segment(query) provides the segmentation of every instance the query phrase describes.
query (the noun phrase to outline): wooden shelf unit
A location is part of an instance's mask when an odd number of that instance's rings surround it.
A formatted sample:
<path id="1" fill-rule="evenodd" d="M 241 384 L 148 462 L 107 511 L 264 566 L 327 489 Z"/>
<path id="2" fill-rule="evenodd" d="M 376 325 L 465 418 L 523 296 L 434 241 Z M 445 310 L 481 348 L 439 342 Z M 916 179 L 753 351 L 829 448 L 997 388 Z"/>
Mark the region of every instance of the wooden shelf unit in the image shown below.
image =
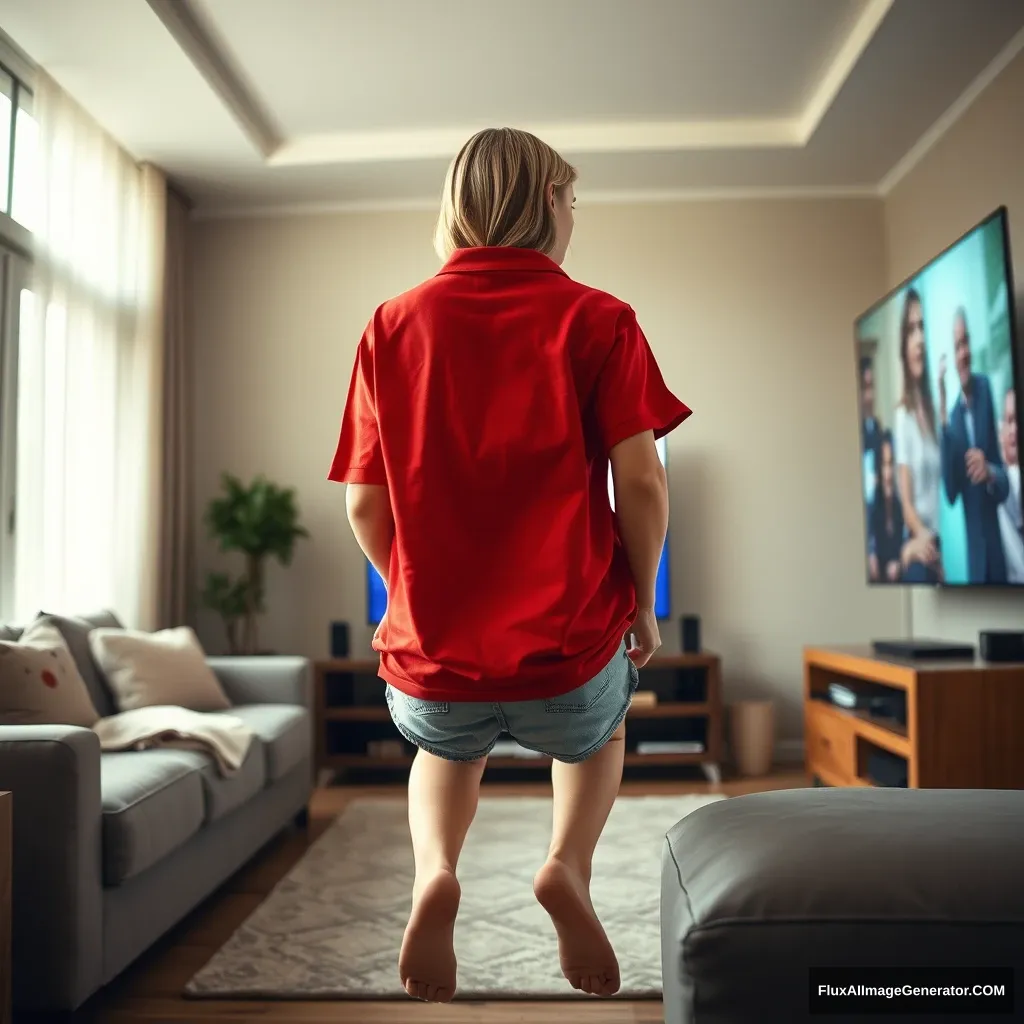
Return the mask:
<path id="1" fill-rule="evenodd" d="M 873 750 L 881 750 L 906 761 L 908 788 L 1024 788 L 1024 743 L 1020 742 L 1024 719 L 1024 664 L 1000 664 L 974 660 L 903 661 L 877 657 L 869 646 L 807 647 L 804 652 L 805 765 L 808 776 L 828 786 L 874 786 L 868 774 L 868 757 Z M 905 702 L 905 721 L 875 717 L 863 710 L 847 710 L 828 702 L 828 686 L 834 681 L 852 687 L 881 687 Z"/>
<path id="2" fill-rule="evenodd" d="M 376 659 L 327 659 L 314 664 L 316 758 L 318 771 L 381 770 L 407 769 L 411 764 L 414 750 L 394 728 L 383 696 L 385 683 L 377 675 L 379 663 Z M 646 722 L 645 728 L 662 731 L 682 730 L 687 723 L 696 723 L 705 749 L 692 753 L 639 753 L 626 747 L 625 764 L 627 768 L 689 766 L 702 766 L 711 779 L 720 779 L 723 737 L 720 658 L 712 652 L 656 657 L 640 670 L 640 690 L 654 689 L 659 697 L 657 704 L 635 702 L 628 713 L 629 720 Z M 546 768 L 551 764 L 549 757 L 490 756 L 487 768 L 501 770 L 526 770 Z M 400 756 L 378 756 L 367 753 L 365 743 L 375 739 L 401 740 L 406 751 Z M 676 699 L 681 690 L 684 698 L 691 693 L 695 699 Z"/>

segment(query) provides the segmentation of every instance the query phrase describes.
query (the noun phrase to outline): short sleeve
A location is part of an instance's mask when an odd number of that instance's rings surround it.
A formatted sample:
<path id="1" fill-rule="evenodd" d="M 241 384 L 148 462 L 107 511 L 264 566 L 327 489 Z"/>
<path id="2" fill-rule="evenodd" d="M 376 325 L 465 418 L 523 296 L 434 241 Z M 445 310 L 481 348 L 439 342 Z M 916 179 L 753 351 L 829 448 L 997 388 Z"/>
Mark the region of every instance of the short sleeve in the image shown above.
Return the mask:
<path id="1" fill-rule="evenodd" d="M 375 386 L 371 329 L 368 328 L 359 345 L 351 378 L 346 405 L 343 413 L 338 444 L 328 478 L 336 482 L 386 485 L 387 481 L 376 409 Z"/>
<path id="2" fill-rule="evenodd" d="M 606 452 L 629 437 L 652 430 L 656 439 L 663 437 L 678 426 L 691 415 L 691 410 L 668 389 L 647 340 L 640 327 L 633 312 L 630 308 L 619 317 L 614 342 L 597 379 L 594 405 L 598 429 Z"/>

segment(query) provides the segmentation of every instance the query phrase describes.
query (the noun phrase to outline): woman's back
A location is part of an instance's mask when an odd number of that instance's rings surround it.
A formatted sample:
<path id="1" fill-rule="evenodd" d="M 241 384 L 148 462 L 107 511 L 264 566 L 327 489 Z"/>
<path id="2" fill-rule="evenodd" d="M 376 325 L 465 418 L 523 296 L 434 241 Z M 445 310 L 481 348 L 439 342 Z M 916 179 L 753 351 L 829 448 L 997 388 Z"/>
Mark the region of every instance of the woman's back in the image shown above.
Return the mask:
<path id="1" fill-rule="evenodd" d="M 475 247 L 456 251 L 437 276 L 378 308 L 360 344 L 349 407 L 331 478 L 387 483 L 396 525 L 389 584 L 389 612 L 373 644 L 384 656 L 382 665 L 407 692 L 411 684 L 438 699 L 532 699 L 591 676 L 609 659 L 636 611 L 631 572 L 617 535 L 607 490 L 608 452 L 616 443 L 645 429 L 667 432 L 690 412 L 668 391 L 632 311 L 624 302 L 571 280 L 552 259 L 534 250 L 509 247 Z"/>

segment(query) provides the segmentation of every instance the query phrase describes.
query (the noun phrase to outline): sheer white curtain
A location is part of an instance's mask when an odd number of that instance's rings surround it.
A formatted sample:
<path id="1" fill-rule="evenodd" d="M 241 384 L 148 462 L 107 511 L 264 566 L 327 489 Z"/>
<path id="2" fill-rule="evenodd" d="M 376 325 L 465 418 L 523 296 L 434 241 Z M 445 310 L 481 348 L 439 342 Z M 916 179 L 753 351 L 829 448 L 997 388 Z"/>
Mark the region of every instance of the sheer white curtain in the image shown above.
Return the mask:
<path id="1" fill-rule="evenodd" d="M 162 294 L 166 188 L 159 171 L 139 165 L 44 73 L 35 85 L 34 108 L 39 136 L 29 224 L 36 244 L 30 296 L 24 294 L 19 339 L 15 614 L 24 622 L 41 610 L 72 614 L 110 607 L 130 626 L 150 629 L 156 613 L 161 436 Z"/>

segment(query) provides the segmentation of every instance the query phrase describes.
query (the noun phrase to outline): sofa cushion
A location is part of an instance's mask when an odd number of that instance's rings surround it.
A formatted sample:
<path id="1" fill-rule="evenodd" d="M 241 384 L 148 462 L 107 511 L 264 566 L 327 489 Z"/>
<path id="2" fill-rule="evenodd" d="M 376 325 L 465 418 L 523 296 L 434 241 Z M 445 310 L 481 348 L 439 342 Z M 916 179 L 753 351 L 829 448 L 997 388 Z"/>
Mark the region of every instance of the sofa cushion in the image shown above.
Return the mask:
<path id="1" fill-rule="evenodd" d="M 197 750 L 179 750 L 178 754 L 199 772 L 203 787 L 206 821 L 211 822 L 223 817 L 256 795 L 264 788 L 266 780 L 266 757 L 259 738 L 253 737 L 244 761 L 238 770 L 229 776 L 223 775 L 210 755 Z"/>
<path id="2" fill-rule="evenodd" d="M 64 616 L 41 611 L 39 618 L 55 626 L 68 646 L 88 690 L 92 701 L 100 717 L 106 717 L 116 713 L 115 703 L 103 675 L 92 654 L 89 643 L 89 633 L 98 628 L 122 628 L 120 622 L 111 611 L 101 611 L 96 613 L 79 616 Z"/>
<path id="3" fill-rule="evenodd" d="M 261 742 L 266 752 L 266 769 L 267 781 L 272 783 L 279 780 L 311 754 L 311 722 L 307 709 L 298 705 L 280 704 L 235 705 L 231 710 L 231 715 L 238 718 L 251 728 Z"/>
<path id="4" fill-rule="evenodd" d="M 104 753 L 100 762 L 103 827 L 103 868 L 105 885 L 112 886 L 120 884 L 145 870 L 182 845 L 200 829 L 205 819 L 204 789 L 200 770 L 190 752 L 170 749 Z"/>

